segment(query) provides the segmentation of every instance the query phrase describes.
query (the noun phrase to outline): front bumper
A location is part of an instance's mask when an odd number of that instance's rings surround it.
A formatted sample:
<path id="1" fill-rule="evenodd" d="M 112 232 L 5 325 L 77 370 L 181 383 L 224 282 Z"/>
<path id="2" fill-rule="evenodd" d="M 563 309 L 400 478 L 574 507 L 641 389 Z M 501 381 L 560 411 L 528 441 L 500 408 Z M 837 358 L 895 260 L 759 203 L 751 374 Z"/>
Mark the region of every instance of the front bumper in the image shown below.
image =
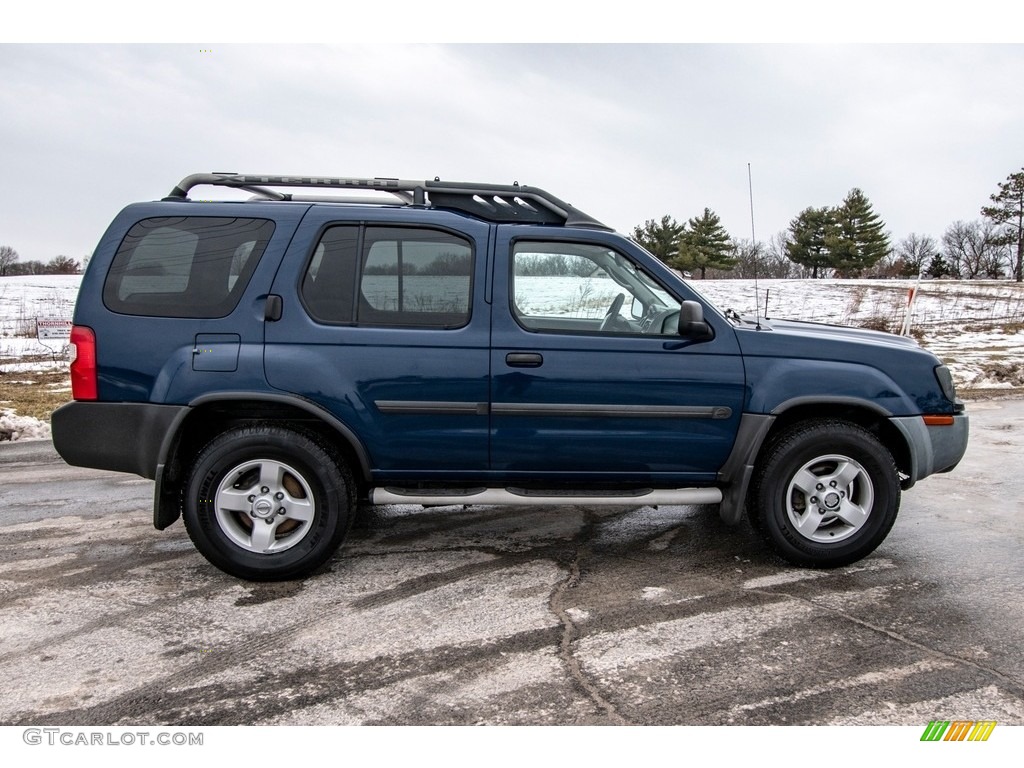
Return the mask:
<path id="1" fill-rule="evenodd" d="M 948 472 L 954 469 L 964 456 L 967 447 L 969 434 L 969 418 L 967 414 L 960 414 L 952 416 L 952 424 L 939 426 L 926 425 L 922 416 L 906 417 L 894 417 L 889 420 L 902 433 L 908 444 L 910 456 L 909 478 L 904 484 L 905 489 L 910 487 L 919 480 L 933 474 Z"/>

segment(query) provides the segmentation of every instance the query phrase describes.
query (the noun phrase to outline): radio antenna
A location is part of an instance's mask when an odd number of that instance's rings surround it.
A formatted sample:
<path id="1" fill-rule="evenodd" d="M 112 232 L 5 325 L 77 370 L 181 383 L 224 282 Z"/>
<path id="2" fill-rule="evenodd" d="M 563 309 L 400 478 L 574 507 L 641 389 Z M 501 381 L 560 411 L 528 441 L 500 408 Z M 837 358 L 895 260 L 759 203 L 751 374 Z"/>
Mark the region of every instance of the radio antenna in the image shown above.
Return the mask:
<path id="1" fill-rule="evenodd" d="M 750 202 L 751 226 L 752 241 L 751 242 L 751 251 L 753 259 L 755 298 L 755 315 L 756 329 L 761 331 L 760 321 L 758 279 L 758 263 L 757 244 L 754 225 L 754 212 L 752 186 L 751 164 L 748 161 L 748 186 Z M 767 316 L 767 305 L 766 307 L 765 316 Z"/>

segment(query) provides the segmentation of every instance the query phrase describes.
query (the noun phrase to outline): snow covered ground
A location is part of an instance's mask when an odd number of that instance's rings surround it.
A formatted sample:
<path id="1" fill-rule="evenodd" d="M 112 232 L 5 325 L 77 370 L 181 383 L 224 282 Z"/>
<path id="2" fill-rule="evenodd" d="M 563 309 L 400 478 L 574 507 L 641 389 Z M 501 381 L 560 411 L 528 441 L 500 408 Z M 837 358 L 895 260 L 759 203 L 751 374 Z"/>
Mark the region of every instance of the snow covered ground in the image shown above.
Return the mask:
<path id="1" fill-rule="evenodd" d="M 971 390 L 976 396 L 1024 387 L 1024 286 L 1004 281 L 924 281 L 919 285 L 912 315 L 913 328 L 922 345 L 934 351 L 951 367 L 957 387 Z M 911 281 L 855 280 L 761 280 L 757 286 L 757 306 L 770 317 L 894 329 L 903 324 Z M 41 344 L 35 337 L 36 318 L 71 319 L 81 276 L 61 276 L 0 277 L 0 375 L 8 381 L 30 381 L 39 371 L 66 370 L 68 361 L 58 343 Z M 692 281 L 693 287 L 722 309 L 732 308 L 744 314 L 754 312 L 755 282 L 748 280 Z M 0 430 L 12 430 L 19 438 L 48 437 L 48 424 L 16 414 L 7 403 L 0 400 Z M 602 291 L 607 279 L 595 278 L 593 286 L 573 285 L 568 290 L 580 293 L 580 311 L 603 314 L 607 299 L 617 291 Z M 563 278 L 567 281 L 585 282 L 589 278 Z"/>
<path id="2" fill-rule="evenodd" d="M 71 319 L 81 279 L 81 275 L 44 275 L 37 276 L 0 277 L 0 359 L 3 363 L 0 369 L 7 372 L 10 358 L 49 354 L 52 350 L 36 341 L 36 322 L 37 318 Z"/>
<path id="3" fill-rule="evenodd" d="M 41 372 L 57 370 L 66 371 L 68 364 L 65 347 L 59 342 L 53 340 L 42 345 L 36 338 L 36 322 L 38 318 L 71 319 L 81 277 L 72 275 L 0 277 L 0 381 L 11 384 L 18 382 L 34 382 L 33 376 Z M 11 436 L 14 440 L 49 438 L 49 423 L 19 414 L 8 403 L 0 399 L 0 438 Z"/>
<path id="4" fill-rule="evenodd" d="M 1024 387 L 1024 285 L 1005 281 L 929 281 L 918 283 L 911 318 L 911 331 L 924 347 L 934 352 L 949 365 L 958 389 L 997 391 Z M 908 294 L 915 281 L 873 280 L 767 280 L 758 282 L 758 307 L 770 317 L 867 327 L 899 331 L 907 312 Z M 691 285 L 718 306 L 752 314 L 754 307 L 754 282 L 750 280 L 723 280 L 696 282 Z"/>

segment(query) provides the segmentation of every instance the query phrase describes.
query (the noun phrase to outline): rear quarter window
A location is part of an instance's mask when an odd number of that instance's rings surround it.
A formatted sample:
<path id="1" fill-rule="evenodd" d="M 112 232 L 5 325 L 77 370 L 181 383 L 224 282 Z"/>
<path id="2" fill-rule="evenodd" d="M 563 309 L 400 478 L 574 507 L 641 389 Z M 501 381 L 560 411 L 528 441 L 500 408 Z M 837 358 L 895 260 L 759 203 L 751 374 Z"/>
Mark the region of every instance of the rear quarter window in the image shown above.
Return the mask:
<path id="1" fill-rule="evenodd" d="M 273 222 L 261 219 L 192 216 L 151 218 L 140 221 L 129 230 L 115 255 L 105 281 L 103 295 L 104 303 L 111 311 L 131 315 L 198 318 L 224 317 L 234 310 L 252 275 L 274 230 Z"/>

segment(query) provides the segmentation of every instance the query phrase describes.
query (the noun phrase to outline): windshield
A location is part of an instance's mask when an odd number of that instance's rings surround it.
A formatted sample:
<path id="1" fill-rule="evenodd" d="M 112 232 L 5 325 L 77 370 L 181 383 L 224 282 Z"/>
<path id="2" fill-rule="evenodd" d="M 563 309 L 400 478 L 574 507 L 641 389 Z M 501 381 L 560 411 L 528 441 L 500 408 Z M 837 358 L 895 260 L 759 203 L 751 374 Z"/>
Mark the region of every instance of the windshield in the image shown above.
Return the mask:
<path id="1" fill-rule="evenodd" d="M 636 276 L 650 289 L 655 298 L 659 301 L 662 306 L 667 306 L 677 303 L 651 276 L 641 269 L 636 269 Z"/>

